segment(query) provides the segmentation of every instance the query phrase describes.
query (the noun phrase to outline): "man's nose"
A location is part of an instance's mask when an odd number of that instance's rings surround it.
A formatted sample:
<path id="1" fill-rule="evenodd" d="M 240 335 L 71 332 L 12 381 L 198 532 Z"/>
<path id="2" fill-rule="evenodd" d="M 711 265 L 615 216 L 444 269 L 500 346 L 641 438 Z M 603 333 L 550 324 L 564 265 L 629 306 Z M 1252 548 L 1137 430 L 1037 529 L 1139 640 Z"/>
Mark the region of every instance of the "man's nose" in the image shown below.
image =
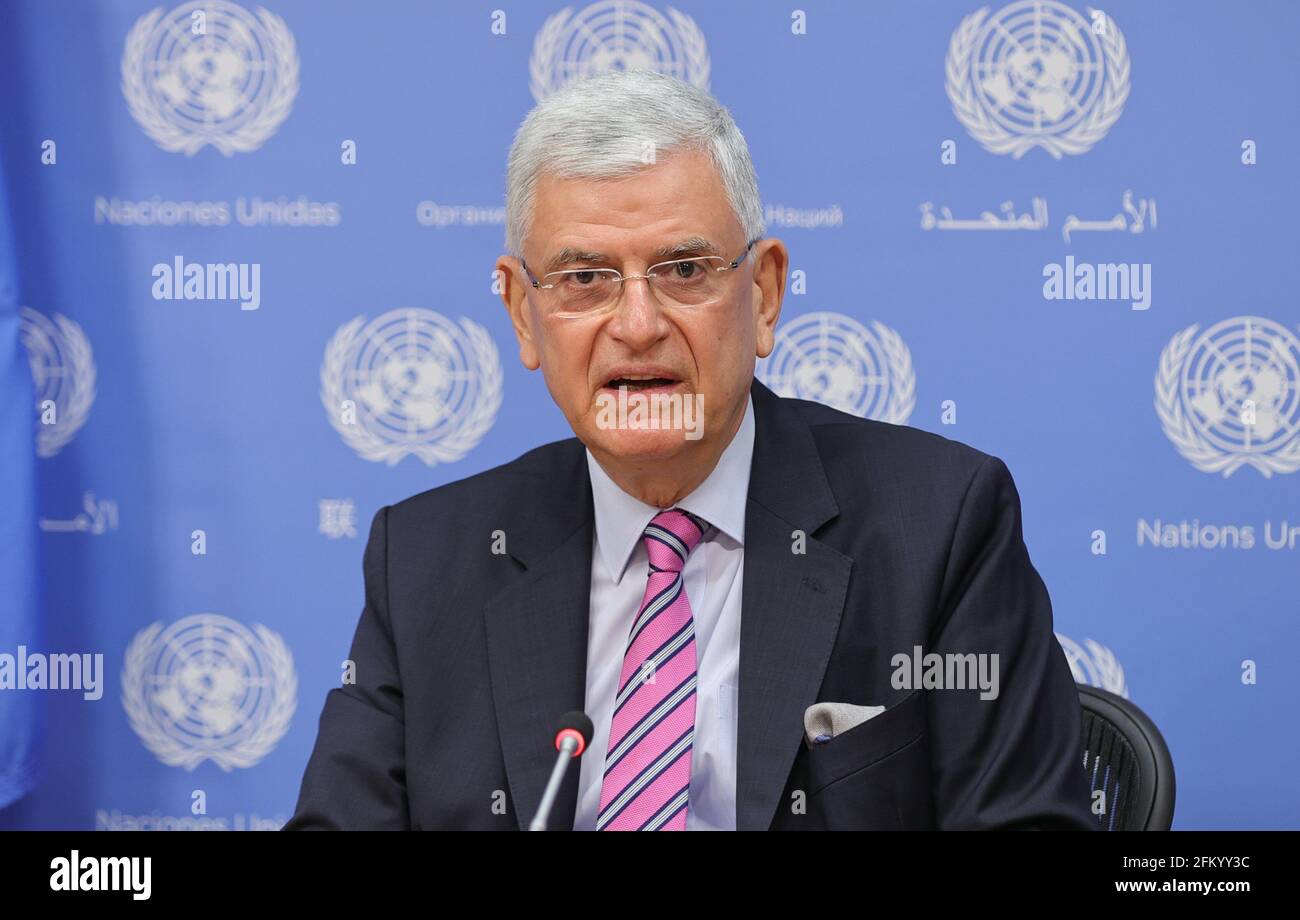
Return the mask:
<path id="1" fill-rule="evenodd" d="M 633 345 L 640 345 L 655 341 L 666 333 L 668 325 L 662 311 L 660 303 L 649 279 L 643 275 L 632 275 L 624 278 L 610 331 L 617 337 Z"/>

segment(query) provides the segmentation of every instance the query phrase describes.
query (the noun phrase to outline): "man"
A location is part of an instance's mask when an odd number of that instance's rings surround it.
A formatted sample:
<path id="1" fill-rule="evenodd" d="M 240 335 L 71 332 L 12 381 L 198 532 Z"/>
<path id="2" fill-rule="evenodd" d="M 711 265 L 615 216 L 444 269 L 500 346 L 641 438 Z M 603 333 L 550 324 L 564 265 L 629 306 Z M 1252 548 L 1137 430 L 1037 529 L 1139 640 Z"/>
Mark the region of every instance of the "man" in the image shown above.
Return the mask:
<path id="1" fill-rule="evenodd" d="M 753 378 L 756 358 L 771 353 L 785 286 L 789 254 L 781 241 L 764 238 L 758 186 L 744 139 L 727 112 L 705 92 L 664 76 L 636 71 L 604 74 L 570 86 L 532 110 L 509 152 L 506 255 L 497 264 L 522 363 L 542 376 L 577 437 L 536 448 L 513 462 L 383 508 L 375 515 L 364 560 L 366 599 L 351 651 L 357 682 L 330 690 L 291 828 L 527 828 L 555 762 L 555 720 L 568 710 L 585 709 L 596 727 L 589 748 L 568 772 L 549 822 L 552 829 L 1094 828 L 1081 762 L 1080 706 L 1064 655 L 1054 640 L 1048 596 L 1022 542 L 1018 494 L 1001 460 L 920 430 L 863 420 L 812 402 L 779 397 Z M 621 403 L 668 407 L 657 427 L 616 409 Z M 947 667 L 921 669 L 927 655 L 942 655 Z"/>

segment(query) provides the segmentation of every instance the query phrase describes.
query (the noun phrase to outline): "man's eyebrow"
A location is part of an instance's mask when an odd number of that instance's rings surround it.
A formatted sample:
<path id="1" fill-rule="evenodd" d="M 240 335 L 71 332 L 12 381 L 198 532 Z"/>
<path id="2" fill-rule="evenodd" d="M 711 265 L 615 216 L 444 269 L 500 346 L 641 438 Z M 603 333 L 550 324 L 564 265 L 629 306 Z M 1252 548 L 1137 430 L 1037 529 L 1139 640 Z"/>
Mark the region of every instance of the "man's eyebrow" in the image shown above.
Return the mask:
<path id="1" fill-rule="evenodd" d="M 661 261 L 703 255 L 721 255 L 720 250 L 706 238 L 695 236 L 670 244 L 659 247 L 651 253 L 652 260 Z M 573 247 L 564 247 L 545 263 L 543 272 L 551 272 L 575 263 L 602 264 L 610 264 L 613 260 L 607 253 L 580 250 Z"/>
<path id="2" fill-rule="evenodd" d="M 702 237 L 696 236 L 668 246 L 661 247 L 654 252 L 654 256 L 659 259 L 672 259 L 703 255 L 721 255 L 720 251 L 708 240 Z"/>
<path id="3" fill-rule="evenodd" d="M 608 263 L 611 259 L 606 253 L 584 251 L 569 247 L 565 247 L 544 264 L 543 272 L 553 271 L 573 263 Z"/>

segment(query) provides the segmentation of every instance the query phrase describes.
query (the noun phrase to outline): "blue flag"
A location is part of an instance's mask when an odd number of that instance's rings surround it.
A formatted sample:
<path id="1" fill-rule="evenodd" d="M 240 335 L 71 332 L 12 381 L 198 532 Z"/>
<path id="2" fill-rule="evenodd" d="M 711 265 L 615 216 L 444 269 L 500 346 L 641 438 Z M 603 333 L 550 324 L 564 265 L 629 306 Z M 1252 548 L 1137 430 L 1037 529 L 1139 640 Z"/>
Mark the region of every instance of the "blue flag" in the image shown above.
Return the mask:
<path id="1" fill-rule="evenodd" d="M 15 667 L 19 644 L 34 651 L 40 648 L 38 605 L 38 534 L 33 380 L 26 352 L 21 341 L 16 254 L 4 181 L 0 175 L 0 657 L 0 758 L 0 809 L 29 792 L 35 783 L 39 748 L 41 700 L 36 692 L 13 689 L 17 676 L 10 672 L 11 683 L 5 679 L 5 664 Z"/>

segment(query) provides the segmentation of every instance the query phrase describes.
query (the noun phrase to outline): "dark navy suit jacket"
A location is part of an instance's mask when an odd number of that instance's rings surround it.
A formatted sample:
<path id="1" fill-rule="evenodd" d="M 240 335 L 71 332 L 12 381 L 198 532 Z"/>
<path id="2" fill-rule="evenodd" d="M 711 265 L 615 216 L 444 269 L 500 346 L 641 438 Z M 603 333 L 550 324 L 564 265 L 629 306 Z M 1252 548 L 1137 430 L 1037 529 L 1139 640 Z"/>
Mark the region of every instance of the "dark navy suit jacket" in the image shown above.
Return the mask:
<path id="1" fill-rule="evenodd" d="M 778 397 L 756 380 L 752 387 L 756 429 L 745 529 L 739 675 L 737 829 L 1095 828 L 1082 761 L 1080 704 L 1067 662 L 1053 634 L 1049 597 L 1022 540 L 1019 497 L 1004 462 L 959 443 L 915 429 L 860 419 L 816 403 Z M 529 826 L 555 759 L 553 729 L 560 714 L 584 707 L 593 506 L 583 444 L 573 438 L 540 447 L 509 463 L 382 508 L 374 518 L 364 556 L 365 603 L 351 648 L 357 681 L 328 691 L 294 816 L 285 828 L 518 829 Z M 979 690 L 896 688 L 892 659 L 917 647 L 925 652 L 999 655 L 999 696 L 982 701 Z M 885 712 L 811 748 L 804 743 L 804 709 L 818 701 L 887 706 Z M 570 768 L 550 821 L 551 829 L 572 828 L 579 770 Z M 507 553 L 491 552 L 495 531 L 505 534 Z M 798 531 L 807 535 L 803 553 L 794 553 Z"/>

